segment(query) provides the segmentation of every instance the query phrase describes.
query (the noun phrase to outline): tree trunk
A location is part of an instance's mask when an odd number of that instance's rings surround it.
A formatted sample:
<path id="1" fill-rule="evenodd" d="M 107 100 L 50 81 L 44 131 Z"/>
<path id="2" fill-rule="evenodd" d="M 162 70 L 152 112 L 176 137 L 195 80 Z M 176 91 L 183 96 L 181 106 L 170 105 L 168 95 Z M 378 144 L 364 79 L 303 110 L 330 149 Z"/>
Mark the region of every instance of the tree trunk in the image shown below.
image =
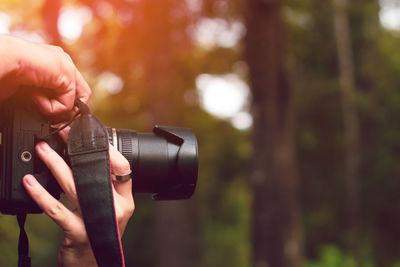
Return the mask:
<path id="1" fill-rule="evenodd" d="M 254 118 L 252 137 L 253 147 L 253 168 L 251 176 L 251 183 L 253 194 L 253 231 L 252 235 L 253 249 L 253 262 L 256 267 L 275 266 L 300 266 L 302 261 L 299 202 L 298 195 L 298 180 L 294 149 L 294 125 L 293 90 L 290 84 L 285 50 L 286 36 L 285 28 L 282 19 L 282 2 L 278 0 L 250 0 L 248 5 L 246 47 L 246 54 L 250 72 L 250 84 L 253 95 L 252 109 Z"/>
<path id="2" fill-rule="evenodd" d="M 166 202 L 159 202 L 155 204 L 154 221 L 155 219 L 153 238 L 155 262 L 155 266 L 170 267 L 176 267 L 199 266 L 200 259 L 199 246 L 196 230 L 197 227 L 196 222 L 197 217 L 193 202 L 189 201 L 168 201 Z"/>
<path id="3" fill-rule="evenodd" d="M 360 142 L 359 121 L 357 113 L 357 106 L 355 96 L 355 85 L 354 68 L 352 48 L 350 36 L 348 19 L 346 14 L 347 0 L 333 0 L 334 11 L 333 16 L 335 38 L 337 45 L 337 52 L 339 67 L 339 80 L 342 96 L 342 108 L 344 125 L 345 151 L 345 163 L 344 176 L 347 186 L 347 206 L 349 238 L 349 245 L 358 266 L 361 266 L 360 257 L 360 237 L 358 228 L 360 224 L 359 174 L 360 156 Z"/>

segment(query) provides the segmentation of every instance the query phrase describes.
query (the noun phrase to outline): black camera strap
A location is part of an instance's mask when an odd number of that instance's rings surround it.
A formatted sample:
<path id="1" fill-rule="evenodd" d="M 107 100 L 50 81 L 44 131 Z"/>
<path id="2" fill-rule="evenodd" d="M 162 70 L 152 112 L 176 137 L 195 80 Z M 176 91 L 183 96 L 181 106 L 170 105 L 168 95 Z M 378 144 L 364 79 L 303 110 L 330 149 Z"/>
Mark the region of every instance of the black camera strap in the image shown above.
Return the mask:
<path id="1" fill-rule="evenodd" d="M 77 118 L 71 128 L 68 138 L 68 151 L 74 176 L 77 193 L 83 218 L 90 243 L 97 262 L 98 266 L 103 267 L 118 267 L 125 266 L 119 230 L 115 212 L 110 168 L 108 134 L 104 126 L 89 110 L 86 104 L 78 101 L 77 105 L 80 110 L 81 116 Z"/>
<path id="2" fill-rule="evenodd" d="M 30 267 L 31 265 L 31 260 L 29 256 L 29 245 L 28 238 L 26 232 L 24 228 L 25 223 L 27 214 L 25 213 L 21 213 L 23 214 L 17 214 L 17 219 L 20 230 L 20 233 L 18 243 L 18 267 Z"/>

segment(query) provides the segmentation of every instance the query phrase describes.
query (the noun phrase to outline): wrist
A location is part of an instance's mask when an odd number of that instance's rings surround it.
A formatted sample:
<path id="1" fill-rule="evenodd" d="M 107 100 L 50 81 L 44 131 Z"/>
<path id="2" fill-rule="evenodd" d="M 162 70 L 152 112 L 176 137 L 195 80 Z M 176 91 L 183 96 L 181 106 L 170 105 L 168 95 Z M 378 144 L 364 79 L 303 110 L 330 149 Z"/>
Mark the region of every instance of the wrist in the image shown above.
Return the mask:
<path id="1" fill-rule="evenodd" d="M 6 35 L 0 35 L 0 53 L 2 56 L 0 63 L 0 102 L 6 99 L 12 95 L 18 87 L 19 79 L 18 75 L 21 73 L 24 64 L 23 63 L 22 51 L 25 51 L 23 43 L 25 41 L 17 38 Z"/>
<path id="2" fill-rule="evenodd" d="M 13 77 L 18 74 L 21 70 L 23 64 L 22 51 L 25 51 L 24 46 L 24 40 L 14 37 L 7 35 L 0 34 L 0 52 L 2 56 L 2 59 L 0 63 L 0 79 L 9 77 Z"/>
<path id="3" fill-rule="evenodd" d="M 60 248 L 58 255 L 58 266 L 63 267 L 97 267 L 97 265 L 93 252 L 89 243 L 88 242 L 76 246 L 66 245 L 64 241 Z"/>

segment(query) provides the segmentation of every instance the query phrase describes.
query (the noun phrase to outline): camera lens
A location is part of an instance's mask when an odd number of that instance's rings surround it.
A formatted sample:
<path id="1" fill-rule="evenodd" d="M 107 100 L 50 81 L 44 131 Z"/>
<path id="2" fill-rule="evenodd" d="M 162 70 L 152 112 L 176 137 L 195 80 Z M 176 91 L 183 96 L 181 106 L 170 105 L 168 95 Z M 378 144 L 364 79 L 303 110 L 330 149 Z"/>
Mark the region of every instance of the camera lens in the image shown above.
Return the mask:
<path id="1" fill-rule="evenodd" d="M 167 200 L 186 199 L 191 197 L 195 189 L 197 180 L 198 164 L 198 154 L 197 141 L 195 136 L 191 130 L 185 128 L 164 126 L 155 126 L 152 133 L 142 133 L 131 130 L 123 129 L 107 128 L 110 143 L 116 147 L 129 161 L 133 175 L 133 191 L 136 193 L 153 193 L 154 200 Z"/>

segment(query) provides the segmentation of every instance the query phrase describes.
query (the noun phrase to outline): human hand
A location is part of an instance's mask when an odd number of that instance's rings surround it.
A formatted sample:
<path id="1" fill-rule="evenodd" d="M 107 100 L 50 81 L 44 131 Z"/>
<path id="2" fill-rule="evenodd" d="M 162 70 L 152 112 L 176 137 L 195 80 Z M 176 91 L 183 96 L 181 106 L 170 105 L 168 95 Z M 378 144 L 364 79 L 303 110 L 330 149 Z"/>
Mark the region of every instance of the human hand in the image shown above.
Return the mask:
<path id="1" fill-rule="evenodd" d="M 76 267 L 81 266 L 88 267 L 93 266 L 97 266 L 87 235 L 81 213 L 72 171 L 63 159 L 45 142 L 41 142 L 36 147 L 36 152 L 50 170 L 71 203 L 75 208 L 75 210 L 69 210 L 64 205 L 49 194 L 36 180 L 32 175 L 26 175 L 23 179 L 23 183 L 26 190 L 35 202 L 40 206 L 42 210 L 62 228 L 64 235 L 58 255 L 58 265 L 65 267 L 72 266 Z M 121 236 L 122 235 L 129 219 L 132 215 L 134 210 L 134 203 L 132 193 L 132 180 L 121 183 L 113 182 L 114 205 L 119 226 Z M 110 145 L 110 162 L 113 173 L 130 173 L 130 168 L 129 162 L 119 153 L 117 149 Z M 69 130 L 68 127 L 59 133 L 66 143 Z"/>
<path id="2" fill-rule="evenodd" d="M 64 52 L 60 47 L 56 46 L 31 42 L 18 38 L 7 35 L 0 35 L 0 54 L 2 59 L 0 62 L 0 102 L 12 95 L 20 86 L 28 86 L 34 88 L 32 92 L 32 100 L 36 103 L 43 114 L 48 115 L 57 116 L 65 114 L 73 108 L 75 97 L 79 98 L 83 102 L 87 103 L 91 95 L 91 90 L 81 74 L 77 69 L 69 55 Z"/>

